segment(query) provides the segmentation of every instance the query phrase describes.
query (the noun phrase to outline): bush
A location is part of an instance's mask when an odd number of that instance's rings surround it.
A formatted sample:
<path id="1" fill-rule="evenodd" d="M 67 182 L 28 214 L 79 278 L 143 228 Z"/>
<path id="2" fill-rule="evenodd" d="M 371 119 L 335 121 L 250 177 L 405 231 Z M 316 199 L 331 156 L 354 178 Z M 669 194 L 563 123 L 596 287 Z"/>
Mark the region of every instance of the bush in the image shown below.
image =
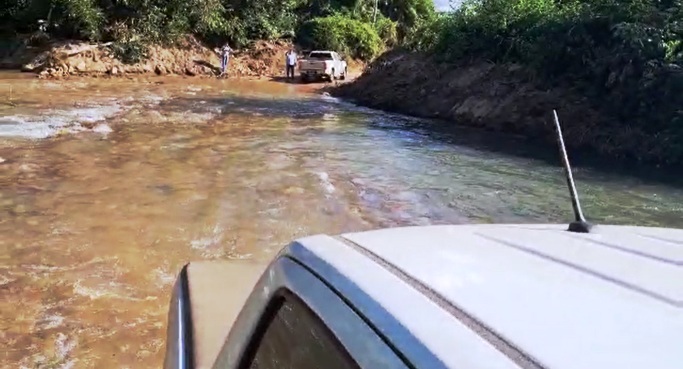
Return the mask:
<path id="1" fill-rule="evenodd" d="M 588 1 L 568 0 L 471 0 L 465 2 L 458 10 L 422 27 L 405 41 L 411 49 L 430 52 L 444 62 L 466 62 L 473 59 L 488 60 L 498 63 L 516 63 L 526 66 L 538 82 L 549 86 L 560 84 L 571 86 L 586 96 L 612 119 L 612 128 L 603 128 L 607 131 L 618 131 L 623 128 L 644 133 L 651 143 L 642 153 L 642 158 L 658 155 L 660 161 L 683 163 L 683 128 L 680 108 L 683 104 L 683 2 L 679 0 L 592 0 Z"/>
<path id="2" fill-rule="evenodd" d="M 431 51 L 435 49 L 436 45 L 445 29 L 447 29 L 447 23 L 451 18 L 447 15 L 438 15 L 427 19 L 423 19 L 408 33 L 404 36 L 403 45 L 410 49 L 417 51 Z"/>
<path id="3" fill-rule="evenodd" d="M 382 41 L 386 46 L 391 47 L 396 45 L 398 41 L 397 23 L 388 18 L 382 16 L 377 19 L 374 25 L 375 30 Z"/>
<path id="4" fill-rule="evenodd" d="M 376 55 L 382 47 L 380 40 L 392 46 L 401 38 L 402 30 L 412 29 L 413 25 L 433 13 L 433 0 L 407 0 L 400 2 L 376 2 L 372 0 L 131 0 L 120 1 L 78 0 L 0 0 L 0 38 L 10 38 L 17 33 L 22 34 L 44 31 L 49 37 L 84 39 L 92 41 L 117 41 L 125 43 L 132 39 L 138 39 L 146 43 L 172 43 L 191 33 L 210 44 L 217 45 L 228 41 L 234 46 L 240 48 L 260 39 L 271 39 L 303 29 L 309 44 L 330 47 L 364 58 L 370 58 Z"/>
<path id="5" fill-rule="evenodd" d="M 148 57 L 148 47 L 143 43 L 139 41 L 128 41 L 124 42 L 117 42 L 112 45 L 111 48 L 113 52 L 117 59 L 121 60 L 124 64 L 135 64 L 147 59 Z"/>
<path id="6" fill-rule="evenodd" d="M 315 18 L 302 24 L 297 33 L 297 40 L 302 46 L 317 49 L 326 49 L 333 50 L 365 60 L 371 59 L 380 53 L 383 47 L 382 41 L 377 32 L 371 25 L 351 18 L 339 15 L 334 16 Z"/>

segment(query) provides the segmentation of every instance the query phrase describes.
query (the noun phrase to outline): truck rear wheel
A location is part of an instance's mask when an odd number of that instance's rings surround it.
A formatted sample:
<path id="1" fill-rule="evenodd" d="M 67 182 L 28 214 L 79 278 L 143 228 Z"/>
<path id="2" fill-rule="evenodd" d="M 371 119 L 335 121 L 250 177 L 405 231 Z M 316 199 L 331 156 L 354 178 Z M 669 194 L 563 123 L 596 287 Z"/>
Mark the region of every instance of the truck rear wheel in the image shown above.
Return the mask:
<path id="1" fill-rule="evenodd" d="M 346 78 L 347 72 L 347 68 L 345 68 L 343 73 L 341 74 L 340 79 L 341 80 L 345 80 Z"/>

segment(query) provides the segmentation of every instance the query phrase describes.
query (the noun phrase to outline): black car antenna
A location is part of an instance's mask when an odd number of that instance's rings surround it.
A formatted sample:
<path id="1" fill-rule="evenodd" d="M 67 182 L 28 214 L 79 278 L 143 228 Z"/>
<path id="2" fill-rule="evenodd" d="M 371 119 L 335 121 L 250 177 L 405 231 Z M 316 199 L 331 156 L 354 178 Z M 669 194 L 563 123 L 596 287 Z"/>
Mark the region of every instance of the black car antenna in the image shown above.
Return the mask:
<path id="1" fill-rule="evenodd" d="M 561 159 L 562 159 L 567 183 L 570 193 L 574 212 L 575 220 L 569 224 L 568 231 L 579 233 L 589 233 L 592 227 L 592 224 L 588 223 L 585 218 L 582 211 L 577 191 L 565 146 L 559 120 L 556 110 L 553 110 L 555 126 L 557 133 Z"/>

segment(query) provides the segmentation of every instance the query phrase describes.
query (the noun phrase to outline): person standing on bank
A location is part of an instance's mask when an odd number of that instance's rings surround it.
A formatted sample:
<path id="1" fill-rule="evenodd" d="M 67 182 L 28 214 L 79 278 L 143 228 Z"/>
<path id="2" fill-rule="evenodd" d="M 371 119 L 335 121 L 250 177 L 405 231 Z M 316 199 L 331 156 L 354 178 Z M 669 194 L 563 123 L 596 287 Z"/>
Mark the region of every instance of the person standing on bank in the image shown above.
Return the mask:
<path id="1" fill-rule="evenodd" d="M 227 72 L 230 56 L 233 51 L 233 50 L 229 45 L 227 42 L 221 49 L 221 76 L 223 76 L 227 75 Z"/>
<path id="2" fill-rule="evenodd" d="M 287 79 L 290 79 L 294 78 L 294 72 L 297 61 L 297 55 L 292 48 L 286 54 L 286 69 Z"/>

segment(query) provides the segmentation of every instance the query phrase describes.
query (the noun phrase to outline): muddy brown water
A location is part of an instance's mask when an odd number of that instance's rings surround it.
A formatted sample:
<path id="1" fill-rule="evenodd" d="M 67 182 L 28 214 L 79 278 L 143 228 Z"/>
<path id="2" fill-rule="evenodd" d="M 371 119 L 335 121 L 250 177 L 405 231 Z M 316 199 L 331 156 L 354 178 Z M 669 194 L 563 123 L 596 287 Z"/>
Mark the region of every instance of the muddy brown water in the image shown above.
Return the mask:
<path id="1" fill-rule="evenodd" d="M 16 74 L 0 74 L 0 337 L 3 344 L 1 368 L 159 368 L 162 362 L 168 297 L 176 273 L 186 261 L 204 259 L 248 259 L 262 264 L 293 238 L 320 233 L 335 233 L 399 226 L 455 223 L 522 222 L 566 222 L 571 216 L 571 207 L 559 165 L 488 150 L 474 144 L 486 133 L 463 131 L 452 141 L 433 135 L 414 119 L 370 110 L 315 93 L 315 87 L 270 82 L 172 78 L 106 79 L 75 79 L 67 81 L 43 81 Z M 683 227 L 683 192 L 679 188 L 578 168 L 576 175 L 586 214 L 599 223 Z"/>

